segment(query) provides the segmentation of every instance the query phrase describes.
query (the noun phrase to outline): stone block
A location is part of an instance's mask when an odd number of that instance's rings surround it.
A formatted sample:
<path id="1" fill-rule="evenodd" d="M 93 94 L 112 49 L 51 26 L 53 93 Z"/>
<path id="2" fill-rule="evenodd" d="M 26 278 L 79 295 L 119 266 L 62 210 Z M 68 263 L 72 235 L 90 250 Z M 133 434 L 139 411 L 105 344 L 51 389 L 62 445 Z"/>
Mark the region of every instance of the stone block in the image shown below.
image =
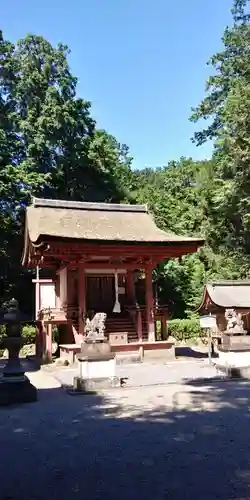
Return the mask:
<path id="1" fill-rule="evenodd" d="M 231 378 L 235 378 L 250 379 L 250 366 L 242 367 L 231 367 L 224 365 L 216 364 L 216 368 L 218 371 L 227 375 Z"/>
<path id="2" fill-rule="evenodd" d="M 106 339 L 102 339 L 101 341 L 96 340 L 86 339 L 85 341 L 81 343 L 81 349 L 80 356 L 98 357 L 101 359 L 102 357 L 107 355 L 111 353 L 111 347 L 109 343 Z"/>
<path id="3" fill-rule="evenodd" d="M 219 355 L 218 362 L 219 365 L 224 365 L 228 367 L 243 367 L 250 366 L 250 349 L 248 350 L 234 351 L 236 350 L 229 351 L 221 349 L 219 349 L 218 352 Z"/>
<path id="4" fill-rule="evenodd" d="M 145 360 L 156 359 L 164 359 L 168 361 L 174 360 L 175 358 L 175 345 L 170 345 L 169 348 L 162 349 L 158 349 L 144 350 L 144 358 Z"/>
<path id="5" fill-rule="evenodd" d="M 116 353 L 116 361 L 117 365 L 123 364 L 138 363 L 142 363 L 143 361 L 143 356 L 141 352 L 139 351 L 136 351 L 132 352 Z"/>
<path id="6" fill-rule="evenodd" d="M 127 332 L 121 332 L 119 333 L 110 333 L 109 336 L 109 341 L 111 345 L 126 345 L 128 342 L 128 336 Z"/>
<path id="7" fill-rule="evenodd" d="M 102 359 L 92 357 L 86 357 L 78 356 L 78 360 L 80 367 L 80 377 L 86 379 L 110 378 L 114 378 L 116 374 L 116 359 L 114 354 L 110 353 L 105 356 L 103 354 Z"/>
<path id="8" fill-rule="evenodd" d="M 222 349 L 234 350 L 237 351 L 249 349 L 250 351 L 250 336 L 248 335 L 232 335 L 225 333 L 222 336 Z"/>
<path id="9" fill-rule="evenodd" d="M 33 402 L 37 401 L 37 389 L 31 383 L 27 377 L 23 377 L 23 381 L 6 381 L 4 377 L 0 381 L 0 406 L 4 406 Z"/>
<path id="10" fill-rule="evenodd" d="M 95 392 L 99 390 L 107 389 L 112 388 L 119 387 L 121 386 L 121 382 L 119 378 L 115 377 L 107 378 L 84 378 L 76 376 L 73 381 L 73 390 L 76 392 L 88 393 L 89 392 Z"/>

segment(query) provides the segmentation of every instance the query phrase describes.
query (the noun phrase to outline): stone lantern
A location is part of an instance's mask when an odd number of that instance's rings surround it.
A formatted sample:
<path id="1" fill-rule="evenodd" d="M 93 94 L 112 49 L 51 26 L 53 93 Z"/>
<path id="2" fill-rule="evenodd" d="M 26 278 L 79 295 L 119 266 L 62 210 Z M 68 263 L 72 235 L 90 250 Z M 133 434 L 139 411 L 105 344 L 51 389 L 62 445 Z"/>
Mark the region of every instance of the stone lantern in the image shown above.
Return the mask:
<path id="1" fill-rule="evenodd" d="M 0 405 L 8 405 L 18 403 L 32 402 L 37 400 L 37 390 L 30 382 L 28 378 L 25 374 L 24 368 L 20 361 L 19 354 L 20 350 L 23 344 L 21 320 L 22 322 L 22 316 L 19 310 L 18 302 L 13 298 L 9 303 L 7 311 L 0 322 L 6 324 L 6 335 L 1 340 L 1 347 L 8 350 L 8 359 L 6 365 L 4 366 L 0 380 Z"/>

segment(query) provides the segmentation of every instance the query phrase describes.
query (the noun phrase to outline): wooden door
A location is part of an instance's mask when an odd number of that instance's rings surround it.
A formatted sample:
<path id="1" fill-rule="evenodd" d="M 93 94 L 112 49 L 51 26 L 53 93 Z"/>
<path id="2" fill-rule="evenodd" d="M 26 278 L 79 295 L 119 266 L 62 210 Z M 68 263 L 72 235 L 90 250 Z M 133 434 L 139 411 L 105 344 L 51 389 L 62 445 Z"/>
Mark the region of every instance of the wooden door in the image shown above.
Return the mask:
<path id="1" fill-rule="evenodd" d="M 101 312 L 105 312 L 107 313 L 112 311 L 114 306 L 115 297 L 114 282 L 114 276 L 87 276 L 86 281 L 86 295 L 87 311 Z"/>

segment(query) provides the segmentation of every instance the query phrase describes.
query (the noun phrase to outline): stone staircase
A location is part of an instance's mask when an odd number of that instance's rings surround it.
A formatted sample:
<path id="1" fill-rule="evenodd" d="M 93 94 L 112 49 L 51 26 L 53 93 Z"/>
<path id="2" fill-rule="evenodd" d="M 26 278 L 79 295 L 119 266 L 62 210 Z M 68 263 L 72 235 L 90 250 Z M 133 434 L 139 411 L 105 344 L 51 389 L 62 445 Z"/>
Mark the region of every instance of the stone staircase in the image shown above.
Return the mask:
<path id="1" fill-rule="evenodd" d="M 138 340 L 136 328 L 131 317 L 126 311 L 122 313 L 118 314 L 115 313 L 109 314 L 106 320 L 106 325 L 105 334 L 108 335 L 112 333 L 114 334 L 123 333 L 127 333 L 128 338 L 128 342 L 137 342 Z M 146 323 L 144 322 L 142 323 L 143 335 L 143 340 L 147 340 L 147 336 Z"/>

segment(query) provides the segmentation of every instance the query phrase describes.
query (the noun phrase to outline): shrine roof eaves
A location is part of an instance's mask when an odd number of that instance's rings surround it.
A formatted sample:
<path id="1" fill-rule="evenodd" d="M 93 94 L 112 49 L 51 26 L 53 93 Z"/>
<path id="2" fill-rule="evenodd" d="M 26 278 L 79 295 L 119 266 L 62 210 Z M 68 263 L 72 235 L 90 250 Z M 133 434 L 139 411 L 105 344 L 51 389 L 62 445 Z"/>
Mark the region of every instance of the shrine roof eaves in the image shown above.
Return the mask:
<path id="1" fill-rule="evenodd" d="M 250 309 L 250 280 L 241 280 L 237 281 L 229 280 L 227 281 L 210 282 L 205 285 L 203 295 L 202 301 L 197 311 L 200 312 L 204 311 L 206 308 L 206 303 L 208 298 L 210 304 L 221 308 Z"/>
<path id="2" fill-rule="evenodd" d="M 77 240 L 86 243 L 133 244 L 137 245 L 146 244 L 157 246 L 171 245 L 185 246 L 189 248 L 188 253 L 195 251 L 205 243 L 203 239 L 176 235 L 170 232 L 166 232 L 158 228 L 146 205 L 139 205 L 100 203 L 93 203 L 43 199 L 33 198 L 33 203 L 26 210 L 25 233 L 25 245 L 23 263 L 26 259 L 29 242 L 34 246 L 50 239 L 73 241 Z"/>
<path id="3" fill-rule="evenodd" d="M 26 214 L 26 224 L 31 242 L 36 243 L 40 237 L 49 237 L 73 239 L 109 241 L 139 243 L 161 243 L 168 242 L 179 243 L 183 242 L 204 244 L 202 239 L 183 236 L 178 236 L 173 233 L 164 231 L 158 228 L 148 211 L 146 205 L 141 205 L 93 203 L 53 200 L 47 200 L 34 198 L 31 206 L 27 207 Z"/>
<path id="4" fill-rule="evenodd" d="M 148 212 L 147 205 L 123 204 L 106 203 L 92 202 L 87 202 L 67 200 L 63 200 L 45 199 L 33 197 L 32 202 L 32 206 L 36 208 L 41 207 L 60 209 L 80 210 L 89 211 L 100 211 L 125 212 L 146 213 Z"/>

